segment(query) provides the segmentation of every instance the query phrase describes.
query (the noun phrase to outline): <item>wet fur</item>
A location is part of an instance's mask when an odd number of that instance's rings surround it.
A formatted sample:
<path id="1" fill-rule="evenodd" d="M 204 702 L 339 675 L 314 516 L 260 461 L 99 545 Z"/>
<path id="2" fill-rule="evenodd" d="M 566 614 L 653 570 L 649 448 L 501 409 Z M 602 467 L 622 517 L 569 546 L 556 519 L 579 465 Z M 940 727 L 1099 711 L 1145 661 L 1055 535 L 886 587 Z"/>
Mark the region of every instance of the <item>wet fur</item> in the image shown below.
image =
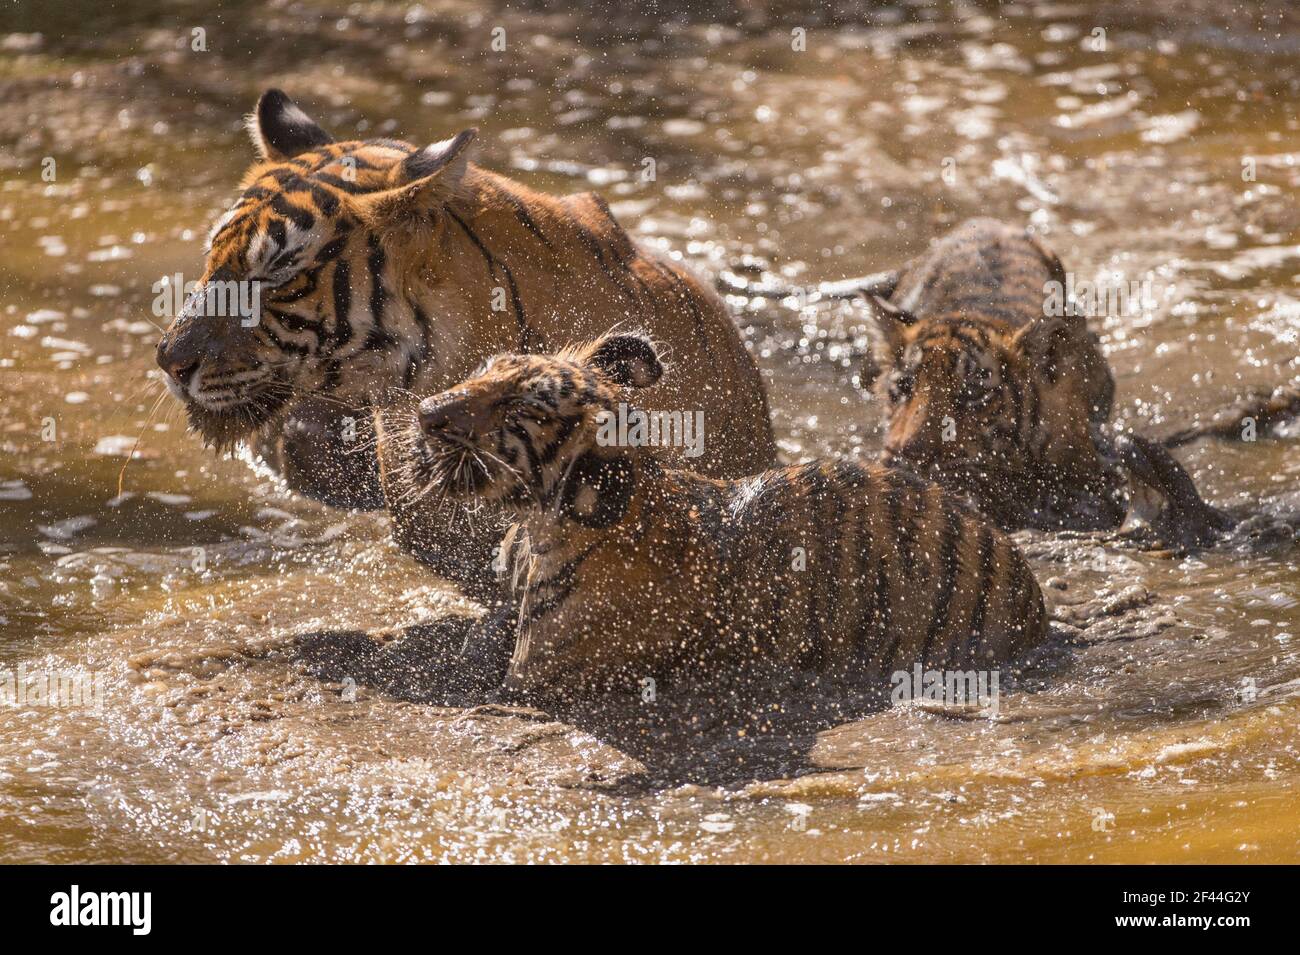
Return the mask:
<path id="1" fill-rule="evenodd" d="M 1102 529 L 1119 527 L 1126 515 L 1128 481 L 1134 500 L 1149 491 L 1165 503 L 1161 529 L 1179 538 L 1206 541 L 1231 522 L 1202 501 L 1180 466 L 1160 447 L 1132 436 L 1110 433 L 1115 381 L 1096 338 L 1082 317 L 1045 315 L 1048 282 L 1066 283 L 1061 261 L 1030 234 L 994 220 L 977 219 L 964 224 L 904 268 L 876 304 L 873 317 L 874 345 L 863 372 L 888 406 L 885 460 L 913 469 L 964 495 L 1003 527 Z"/>
<path id="2" fill-rule="evenodd" d="M 306 493 L 348 505 L 374 506 L 380 485 L 398 544 L 483 600 L 496 594 L 487 566 L 497 529 L 450 509 L 428 513 L 393 480 L 401 474 L 406 451 L 394 437 L 403 429 L 416 394 L 429 394 L 465 377 L 488 356 L 504 351 L 538 351 L 592 338 L 620 322 L 648 328 L 682 361 L 682 372 L 646 400 L 651 408 L 698 408 L 725 427 L 694 466 L 714 475 L 740 475 L 771 465 L 776 453 L 762 381 L 722 301 L 678 263 L 657 257 L 631 240 L 594 193 L 560 198 L 540 193 L 468 162 L 471 131 L 425 149 L 391 139 L 336 142 L 280 92 L 265 93 L 249 123 L 261 157 L 243 177 L 239 199 L 212 230 L 202 281 L 265 279 L 261 319 L 254 327 L 193 312 L 177 317 L 158 346 L 163 367 L 195 367 L 196 390 L 235 403 L 210 410 L 186 397 L 192 425 L 209 443 L 223 449 L 239 439 L 250 439 Z M 358 408 L 373 414 L 374 454 L 350 455 L 334 434 Z"/>
<path id="3" fill-rule="evenodd" d="M 641 448 L 606 447 L 595 443 L 596 414 L 613 409 L 633 385 L 598 357 L 605 339 L 563 356 L 506 356 L 452 390 L 421 405 L 426 456 L 448 458 L 434 478 L 432 494 L 469 497 L 510 512 L 519 522 L 507 539 L 519 609 L 517 640 L 505 683 L 505 694 L 529 699 L 572 698 L 594 692 L 637 692 L 643 681 L 713 673 L 731 685 L 796 671 L 873 681 L 918 661 L 934 667 L 993 667 L 1041 642 L 1047 622 L 1041 594 L 1025 561 L 1007 537 L 938 486 L 901 471 L 849 463 L 816 463 L 768 471 L 746 479 L 720 480 L 664 467 Z M 538 401 L 547 408 L 527 427 L 528 449 L 511 439 L 519 433 L 506 408 Z M 472 489 L 455 479 L 455 460 L 483 455 L 484 480 Z M 451 413 L 460 426 L 429 422 Z"/>

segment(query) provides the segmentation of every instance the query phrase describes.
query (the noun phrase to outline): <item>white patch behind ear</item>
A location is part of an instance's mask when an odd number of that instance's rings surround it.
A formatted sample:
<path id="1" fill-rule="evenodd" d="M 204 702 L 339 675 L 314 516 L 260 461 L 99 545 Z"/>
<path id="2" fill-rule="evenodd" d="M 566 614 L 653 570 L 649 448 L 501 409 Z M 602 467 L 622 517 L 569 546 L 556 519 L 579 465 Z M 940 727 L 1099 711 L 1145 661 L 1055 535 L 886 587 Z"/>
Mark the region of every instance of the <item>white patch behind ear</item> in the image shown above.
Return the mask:
<path id="1" fill-rule="evenodd" d="M 478 133 L 476 129 L 468 129 L 449 140 L 432 144 L 412 154 L 395 166 L 389 174 L 390 188 L 358 197 L 363 217 L 374 225 L 389 228 L 425 227 L 428 223 L 422 211 L 432 204 L 447 202 L 462 195 L 462 180 L 468 168 L 469 147 Z"/>
<path id="2" fill-rule="evenodd" d="M 288 159 L 310 149 L 333 142 L 333 138 L 280 90 L 270 88 L 260 98 L 254 112 L 247 117 L 246 124 L 254 144 L 261 158 L 274 161 Z"/>
<path id="3" fill-rule="evenodd" d="M 603 371 L 610 380 L 625 387 L 640 388 L 650 387 L 659 381 L 666 369 L 653 342 L 646 335 L 635 333 L 609 334 L 601 339 L 588 359 L 591 365 Z"/>
<path id="4" fill-rule="evenodd" d="M 450 139 L 427 145 L 403 161 L 401 168 L 404 181 L 408 184 L 436 176 L 441 188 L 452 191 L 458 186 L 467 169 L 472 145 L 477 135 L 477 129 L 472 128 L 463 131 Z"/>

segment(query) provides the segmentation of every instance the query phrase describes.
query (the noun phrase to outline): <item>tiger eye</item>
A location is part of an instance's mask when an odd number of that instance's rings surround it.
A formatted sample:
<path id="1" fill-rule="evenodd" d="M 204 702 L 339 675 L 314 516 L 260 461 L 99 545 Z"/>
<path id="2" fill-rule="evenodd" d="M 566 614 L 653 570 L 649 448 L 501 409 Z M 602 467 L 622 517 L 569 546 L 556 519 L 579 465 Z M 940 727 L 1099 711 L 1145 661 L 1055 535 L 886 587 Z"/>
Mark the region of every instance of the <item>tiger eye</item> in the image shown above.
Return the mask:
<path id="1" fill-rule="evenodd" d="M 992 397 L 994 391 L 991 381 L 992 375 L 988 369 L 981 367 L 964 383 L 960 397 L 963 404 L 972 407 L 979 407 L 987 404 Z"/>
<path id="2" fill-rule="evenodd" d="M 891 402 L 896 404 L 901 403 L 911 396 L 914 386 L 914 379 L 913 375 L 897 373 L 891 377 L 888 391 Z"/>

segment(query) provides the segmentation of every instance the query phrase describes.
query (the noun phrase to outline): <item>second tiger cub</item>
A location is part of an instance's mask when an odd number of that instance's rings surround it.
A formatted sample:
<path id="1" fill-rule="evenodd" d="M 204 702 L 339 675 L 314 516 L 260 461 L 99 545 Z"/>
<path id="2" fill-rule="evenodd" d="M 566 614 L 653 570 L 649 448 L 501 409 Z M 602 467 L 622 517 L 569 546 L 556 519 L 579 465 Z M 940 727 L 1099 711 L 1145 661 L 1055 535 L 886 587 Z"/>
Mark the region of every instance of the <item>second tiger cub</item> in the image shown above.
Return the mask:
<path id="1" fill-rule="evenodd" d="M 411 466 L 414 481 L 434 496 L 504 507 L 514 513 L 515 584 L 520 605 L 517 638 L 505 683 L 506 693 L 531 698 L 564 697 L 591 690 L 635 687 L 639 680 L 689 669 L 694 673 L 800 670 L 880 678 L 918 662 L 932 667 L 991 666 L 1011 659 L 1044 639 L 1047 621 L 1042 595 L 1026 562 L 1008 537 L 939 486 L 891 469 L 840 462 L 793 466 L 738 480 L 717 480 L 661 466 L 641 447 L 609 446 L 598 439 L 601 426 L 633 390 L 655 385 L 665 370 L 650 340 L 621 333 L 552 355 L 504 355 L 491 360 L 474 378 L 421 403 Z"/>

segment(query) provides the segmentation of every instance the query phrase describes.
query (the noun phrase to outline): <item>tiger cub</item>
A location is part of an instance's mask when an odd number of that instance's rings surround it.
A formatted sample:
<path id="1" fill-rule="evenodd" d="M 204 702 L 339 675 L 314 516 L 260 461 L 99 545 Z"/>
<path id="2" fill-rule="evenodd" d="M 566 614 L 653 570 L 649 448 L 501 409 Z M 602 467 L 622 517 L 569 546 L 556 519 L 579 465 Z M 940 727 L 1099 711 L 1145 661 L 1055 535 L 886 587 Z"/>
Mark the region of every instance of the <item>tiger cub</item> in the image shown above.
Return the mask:
<path id="1" fill-rule="evenodd" d="M 1160 521 L 1167 535 L 1206 541 L 1231 522 L 1202 501 L 1190 478 L 1162 446 L 1110 427 L 1115 385 L 1111 369 L 1084 317 L 1065 307 L 1066 274 L 1058 258 L 1023 230 L 991 219 L 973 219 L 959 227 L 873 292 L 872 347 L 866 375 L 888 403 L 885 462 L 908 467 L 966 497 L 1002 527 L 1105 529 L 1120 526 L 1128 510 L 1151 504 L 1150 522 Z"/>
<path id="2" fill-rule="evenodd" d="M 731 673 L 740 677 L 797 671 L 874 680 L 919 662 L 935 668 L 998 664 L 1041 642 L 1048 626 L 1043 597 L 1025 560 L 1008 537 L 938 486 L 897 470 L 842 462 L 791 466 L 732 481 L 664 467 L 634 437 L 638 420 L 624 390 L 653 386 L 665 371 L 653 343 L 638 334 L 613 334 L 552 355 L 498 355 L 466 382 L 420 403 L 412 443 L 411 480 L 431 496 L 503 508 L 518 520 L 509 537 L 519 609 L 515 647 L 503 687 L 506 696 L 530 699 L 565 698 L 581 691 L 634 687 L 646 677 Z M 633 421 L 620 445 L 615 423 Z"/>

